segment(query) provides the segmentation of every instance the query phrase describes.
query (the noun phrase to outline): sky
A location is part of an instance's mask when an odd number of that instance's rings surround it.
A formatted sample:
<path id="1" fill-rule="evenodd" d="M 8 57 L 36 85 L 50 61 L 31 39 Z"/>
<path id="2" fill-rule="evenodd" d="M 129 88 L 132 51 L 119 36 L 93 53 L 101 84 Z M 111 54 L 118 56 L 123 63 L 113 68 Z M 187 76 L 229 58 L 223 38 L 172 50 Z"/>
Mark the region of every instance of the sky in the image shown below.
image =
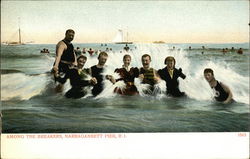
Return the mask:
<path id="1" fill-rule="evenodd" d="M 1 41 L 17 41 L 18 21 L 20 17 L 20 24 L 23 42 L 34 41 L 34 43 L 46 44 L 50 43 L 54 44 L 64 38 L 65 31 L 70 28 L 75 30 L 75 43 L 105 43 L 112 42 L 119 29 L 123 30 L 126 36 L 128 32 L 128 40 L 135 42 L 144 42 L 163 41 L 169 43 L 240 43 L 249 41 L 249 3 L 247 0 L 235 1 L 138 1 L 46 1 L 13 1 L 1 0 Z"/>

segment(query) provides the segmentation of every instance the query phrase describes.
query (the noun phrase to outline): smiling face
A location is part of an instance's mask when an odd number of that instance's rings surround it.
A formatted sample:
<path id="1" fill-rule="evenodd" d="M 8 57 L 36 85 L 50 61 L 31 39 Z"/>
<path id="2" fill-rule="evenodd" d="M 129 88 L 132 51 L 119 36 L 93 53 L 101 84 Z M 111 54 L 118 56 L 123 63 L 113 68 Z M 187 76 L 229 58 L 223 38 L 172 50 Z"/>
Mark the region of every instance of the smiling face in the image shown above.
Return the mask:
<path id="1" fill-rule="evenodd" d="M 79 69 L 83 68 L 87 60 L 88 59 L 83 58 L 79 58 L 77 61 L 78 66 L 77 64 L 77 66 Z"/>
<path id="2" fill-rule="evenodd" d="M 104 66 L 107 60 L 108 56 L 103 55 L 99 56 L 98 60 L 99 58 L 99 63 L 98 64 L 102 66 Z"/>
<path id="3" fill-rule="evenodd" d="M 69 42 L 71 42 L 74 38 L 75 33 L 72 31 L 68 31 L 65 35 L 65 40 Z"/>
<path id="4" fill-rule="evenodd" d="M 166 63 L 168 69 L 173 69 L 175 64 L 174 60 L 167 60 Z"/>
<path id="5" fill-rule="evenodd" d="M 124 65 L 125 66 L 129 66 L 131 62 L 131 58 L 129 57 L 127 57 L 123 59 Z"/>
<path id="6" fill-rule="evenodd" d="M 210 73 L 204 73 L 204 77 L 207 81 L 208 82 L 212 82 L 210 81 L 214 80 L 214 75 L 213 74 L 209 72 Z"/>
<path id="7" fill-rule="evenodd" d="M 150 64 L 151 60 L 149 56 L 144 56 L 146 57 L 142 57 L 142 64 L 144 68 L 148 69 L 150 66 Z"/>

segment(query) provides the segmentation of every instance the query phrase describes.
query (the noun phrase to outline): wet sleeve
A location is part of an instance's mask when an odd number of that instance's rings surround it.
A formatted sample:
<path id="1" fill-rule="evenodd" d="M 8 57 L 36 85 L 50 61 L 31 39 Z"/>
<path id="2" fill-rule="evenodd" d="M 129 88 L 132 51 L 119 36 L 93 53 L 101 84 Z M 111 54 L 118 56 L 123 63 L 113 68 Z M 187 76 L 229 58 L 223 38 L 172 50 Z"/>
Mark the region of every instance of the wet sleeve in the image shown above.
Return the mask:
<path id="1" fill-rule="evenodd" d="M 114 72 L 119 74 L 120 76 L 120 72 L 118 68 L 116 68 Z M 114 80 L 119 81 L 123 80 L 123 78 L 122 77 Z"/>
<path id="2" fill-rule="evenodd" d="M 163 79 L 162 72 L 162 70 L 160 68 L 157 72 L 161 79 Z"/>
<path id="3" fill-rule="evenodd" d="M 179 70 L 176 69 L 178 77 L 182 77 L 180 78 L 185 79 L 186 77 L 186 75 L 182 73 L 182 69 L 180 67 Z"/>
<path id="4" fill-rule="evenodd" d="M 72 86 L 78 87 L 82 87 L 90 85 L 88 81 L 89 80 L 81 80 L 80 76 L 78 74 L 77 70 L 75 69 L 71 70 L 70 71 L 70 75 L 69 73 L 70 77 L 70 82 Z"/>
<path id="5" fill-rule="evenodd" d="M 89 81 L 87 80 L 80 80 L 79 82 L 79 86 L 82 87 L 84 87 L 90 85 Z"/>

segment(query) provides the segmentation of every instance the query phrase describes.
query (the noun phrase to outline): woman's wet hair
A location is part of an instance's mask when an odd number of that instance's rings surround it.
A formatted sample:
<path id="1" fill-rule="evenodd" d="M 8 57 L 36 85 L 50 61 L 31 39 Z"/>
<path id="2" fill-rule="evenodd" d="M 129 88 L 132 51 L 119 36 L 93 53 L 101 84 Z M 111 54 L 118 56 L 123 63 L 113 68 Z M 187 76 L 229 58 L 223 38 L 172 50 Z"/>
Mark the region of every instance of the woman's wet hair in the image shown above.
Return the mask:
<path id="1" fill-rule="evenodd" d="M 210 74 L 214 75 L 213 70 L 211 68 L 207 68 L 205 69 L 204 70 L 204 74 L 208 73 L 212 73 Z"/>
<path id="2" fill-rule="evenodd" d="M 174 66 L 176 62 L 174 57 L 173 56 L 169 56 L 165 58 L 164 64 L 167 64 L 167 61 L 174 61 Z"/>
<path id="3" fill-rule="evenodd" d="M 131 56 L 127 54 L 125 56 L 124 54 L 123 60 L 127 59 L 125 58 L 130 58 L 131 60 Z"/>

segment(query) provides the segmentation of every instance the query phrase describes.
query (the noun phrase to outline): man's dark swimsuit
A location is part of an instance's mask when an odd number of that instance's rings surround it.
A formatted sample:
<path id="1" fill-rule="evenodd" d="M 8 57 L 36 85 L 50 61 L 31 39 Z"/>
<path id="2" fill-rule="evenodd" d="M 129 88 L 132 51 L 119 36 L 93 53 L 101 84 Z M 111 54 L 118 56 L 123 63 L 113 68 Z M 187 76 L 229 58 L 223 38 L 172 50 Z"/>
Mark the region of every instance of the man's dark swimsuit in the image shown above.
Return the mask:
<path id="1" fill-rule="evenodd" d="M 159 70 L 158 69 L 158 73 L 162 80 L 163 79 L 165 82 L 166 80 L 167 94 L 175 97 L 180 97 L 185 95 L 185 93 L 180 91 L 179 88 L 179 83 L 177 79 L 180 77 L 184 79 L 185 79 L 185 75 L 182 73 L 181 69 L 177 70 L 179 69 L 174 68 L 173 73 L 173 77 L 172 79 L 168 71 L 167 67 L 164 68 Z"/>
<path id="2" fill-rule="evenodd" d="M 91 85 L 88 81 L 87 79 L 86 81 L 87 74 L 89 74 L 89 69 L 83 69 L 79 75 L 78 69 L 74 68 L 69 70 L 68 73 L 70 79 L 70 83 L 72 87 L 68 92 L 66 92 L 65 96 L 68 98 L 80 98 L 86 95 L 86 91 L 83 90 L 84 87 Z"/>
<path id="3" fill-rule="evenodd" d="M 221 82 L 216 81 L 217 83 L 215 87 L 213 87 L 211 88 L 215 90 L 215 97 L 214 97 L 217 101 L 221 102 L 225 101 L 228 97 L 229 95 L 223 88 L 220 83 Z"/>
<path id="4" fill-rule="evenodd" d="M 68 73 L 70 64 L 68 64 L 61 62 L 61 60 L 66 62 L 69 63 L 73 63 L 75 61 L 75 57 L 74 48 L 72 44 L 73 43 L 69 43 L 64 40 L 61 40 L 67 45 L 67 49 L 63 51 L 63 53 L 60 60 L 58 68 L 59 74 L 60 75 L 65 76 L 63 77 L 55 77 L 55 80 L 61 83 L 62 84 L 64 84 L 69 77 Z"/>
<path id="5" fill-rule="evenodd" d="M 150 85 L 149 90 L 145 90 L 144 93 L 147 94 L 152 94 L 154 90 L 154 86 L 156 83 L 154 79 L 155 74 L 154 73 L 154 69 L 152 68 L 147 69 L 147 70 L 143 68 L 140 68 L 139 73 L 139 74 L 143 74 L 144 76 L 142 83 L 144 84 L 148 84 Z"/>
<path id="6" fill-rule="evenodd" d="M 92 94 L 95 96 L 96 96 L 102 92 L 103 90 L 103 82 L 102 84 L 103 80 L 103 75 L 100 74 L 103 72 L 104 68 L 98 68 L 96 65 L 91 67 L 91 73 L 93 78 L 94 76 L 97 80 L 97 84 L 95 84 L 92 90 Z"/>

